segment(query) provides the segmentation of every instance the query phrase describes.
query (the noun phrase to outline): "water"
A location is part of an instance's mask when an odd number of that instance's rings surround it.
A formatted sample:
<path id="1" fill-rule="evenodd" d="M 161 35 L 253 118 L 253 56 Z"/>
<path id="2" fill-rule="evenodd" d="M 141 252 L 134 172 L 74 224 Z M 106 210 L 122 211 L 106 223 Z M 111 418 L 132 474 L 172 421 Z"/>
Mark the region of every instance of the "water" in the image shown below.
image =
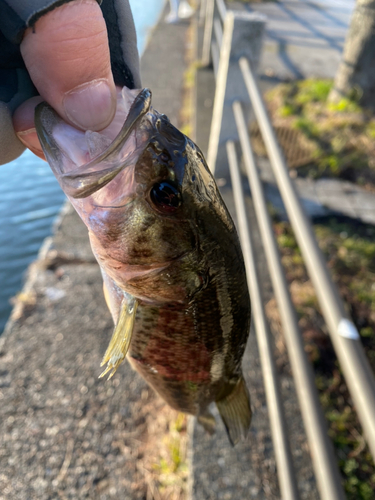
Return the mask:
<path id="1" fill-rule="evenodd" d="M 147 40 L 152 28 L 157 22 L 160 16 L 164 6 L 165 0 L 147 0 L 147 9 L 145 0 L 129 0 L 132 11 L 137 33 L 138 50 L 140 54 L 142 54 L 147 43 Z"/>
<path id="2" fill-rule="evenodd" d="M 21 157 L 11 163 L 0 167 L 0 284 L 0 331 L 2 331 L 11 309 L 9 298 L 13 296 L 20 290 L 24 273 L 30 263 L 34 260 L 45 237 L 50 234 L 53 221 L 60 209 L 65 197 L 46 162 L 37 158 L 27 150 Z"/>
<path id="3" fill-rule="evenodd" d="M 12 307 L 9 301 L 21 288 L 25 271 L 30 263 L 34 260 L 45 237 L 51 234 L 52 224 L 64 201 L 65 197 L 48 165 L 27 150 L 23 155 L 16 160 L 0 167 L 0 317 L 0 333 L 2 332 Z M 147 42 L 147 37 L 151 28 L 156 24 L 164 4 L 164 0 L 148 0 L 146 10 L 143 0 L 130 0 L 137 32 L 139 53 L 142 54 Z"/>

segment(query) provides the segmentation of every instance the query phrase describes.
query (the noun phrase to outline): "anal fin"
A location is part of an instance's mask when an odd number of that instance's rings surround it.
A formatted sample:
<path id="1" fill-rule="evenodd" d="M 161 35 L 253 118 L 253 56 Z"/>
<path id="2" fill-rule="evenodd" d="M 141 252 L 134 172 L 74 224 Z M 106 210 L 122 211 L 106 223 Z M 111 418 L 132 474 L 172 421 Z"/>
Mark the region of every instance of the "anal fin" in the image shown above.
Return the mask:
<path id="1" fill-rule="evenodd" d="M 108 376 L 108 380 L 113 376 L 119 366 L 125 358 L 130 345 L 132 336 L 138 301 L 133 296 L 128 300 L 123 300 L 119 317 L 110 342 L 101 363 L 101 367 L 107 362 L 107 367 L 98 378 L 104 377 L 111 369 L 112 373 Z"/>
<path id="2" fill-rule="evenodd" d="M 221 399 L 216 401 L 216 404 L 227 431 L 228 436 L 230 441 L 233 446 L 237 444 L 240 439 L 245 439 L 247 435 L 250 426 L 252 413 L 250 406 L 250 399 L 246 383 L 241 375 L 233 388 L 233 390 L 228 395 Z"/>
<path id="3" fill-rule="evenodd" d="M 198 421 L 209 434 L 212 435 L 215 433 L 215 429 L 216 423 L 215 418 L 212 414 L 207 408 L 204 412 L 199 415 L 198 415 L 197 419 Z"/>

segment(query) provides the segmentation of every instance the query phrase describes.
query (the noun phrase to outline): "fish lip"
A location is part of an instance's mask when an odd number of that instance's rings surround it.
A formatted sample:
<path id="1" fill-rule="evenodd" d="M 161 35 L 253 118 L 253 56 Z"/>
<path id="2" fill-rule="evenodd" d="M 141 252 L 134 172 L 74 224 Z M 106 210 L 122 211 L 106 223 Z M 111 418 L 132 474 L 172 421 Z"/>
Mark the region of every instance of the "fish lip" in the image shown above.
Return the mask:
<path id="1" fill-rule="evenodd" d="M 114 160 L 121 146 L 126 143 L 134 129 L 149 111 L 151 104 L 151 98 L 152 94 L 149 89 L 144 88 L 138 94 L 131 105 L 123 126 L 118 134 L 105 151 L 100 154 L 89 162 L 79 166 L 78 168 L 68 173 L 64 173 L 60 168 L 54 167 L 54 163 L 59 164 L 59 159 L 63 153 L 57 142 L 54 138 L 51 128 L 56 123 L 62 120 L 50 105 L 44 102 L 40 103 L 35 110 L 35 121 L 37 133 L 44 152 L 52 169 L 59 180 L 65 193 L 73 198 L 77 199 L 86 198 L 103 187 L 116 177 L 123 169 L 127 167 L 127 162 L 121 163 L 114 161 L 112 167 L 99 171 L 90 171 L 90 168 L 102 162 Z M 49 123 L 46 128 L 45 123 Z"/>
<path id="2" fill-rule="evenodd" d="M 95 209 L 119 209 L 127 207 L 129 205 L 134 202 L 134 198 L 130 199 L 127 203 L 124 203 L 121 205 L 116 206 L 112 205 L 100 205 L 94 204 L 91 206 Z"/>
<path id="3" fill-rule="evenodd" d="M 150 109 L 152 93 L 148 88 L 144 88 L 138 94 L 133 102 L 125 119 L 123 126 L 118 134 L 105 151 L 89 162 L 81 166 L 86 168 L 94 164 L 107 159 L 111 154 L 116 153 L 117 149 L 128 139 L 131 133 L 139 122 L 141 122 Z M 136 107 L 138 107 L 137 115 L 133 119 L 131 115 Z M 143 108 L 139 108 L 143 101 Z M 129 120 L 130 124 L 126 125 Z"/>

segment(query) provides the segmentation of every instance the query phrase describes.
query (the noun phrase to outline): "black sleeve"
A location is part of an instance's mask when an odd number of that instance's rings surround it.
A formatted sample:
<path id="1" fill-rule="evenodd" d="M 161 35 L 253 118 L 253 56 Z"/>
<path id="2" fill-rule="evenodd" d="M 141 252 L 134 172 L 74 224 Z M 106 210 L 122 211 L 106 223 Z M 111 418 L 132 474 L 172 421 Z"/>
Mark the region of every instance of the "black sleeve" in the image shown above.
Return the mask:
<path id="1" fill-rule="evenodd" d="M 8 115 L 5 122 L 0 115 L 0 125 L 5 126 L 12 122 L 9 118 L 20 104 L 29 98 L 38 94 L 30 78 L 20 53 L 20 45 L 25 30 L 30 27 L 32 28 L 38 19 L 53 9 L 74 0 L 0 0 L 0 114 L 7 110 Z M 120 86 L 126 86 L 130 88 L 137 88 L 141 87 L 135 28 L 128 0 L 97 0 L 101 7 L 107 27 L 111 60 L 111 65 L 115 83 Z M 0 164 L 10 161 L 6 155 L 6 162 L 0 150 Z M 0 136 L 0 145 L 9 142 L 8 137 L 3 140 Z M 20 145 L 10 147 L 19 152 L 14 155 L 19 155 Z M 13 132 L 15 142 L 18 140 Z"/>
<path id="2" fill-rule="evenodd" d="M 136 46 L 136 37 L 134 25 L 128 0 L 97 0 L 101 7 L 107 26 L 111 57 L 111 63 L 115 81 L 117 85 L 133 88 L 140 86 L 139 75 L 138 56 Z M 32 27 L 38 19 L 51 10 L 73 0 L 0 0 L 0 70 L 12 69 L 19 68 L 25 69 L 20 53 L 19 46 L 26 28 Z M 0 86 L 5 82 L 9 85 L 9 76 L 3 79 L 4 75 L 0 75 Z M 0 100 L 4 97 L 0 94 Z"/>
<path id="3" fill-rule="evenodd" d="M 14 43 L 20 43 L 25 29 L 33 26 L 38 19 L 53 9 L 74 0 L 0 0 L 0 28 L 7 39 Z M 100 5 L 103 0 L 97 0 Z"/>

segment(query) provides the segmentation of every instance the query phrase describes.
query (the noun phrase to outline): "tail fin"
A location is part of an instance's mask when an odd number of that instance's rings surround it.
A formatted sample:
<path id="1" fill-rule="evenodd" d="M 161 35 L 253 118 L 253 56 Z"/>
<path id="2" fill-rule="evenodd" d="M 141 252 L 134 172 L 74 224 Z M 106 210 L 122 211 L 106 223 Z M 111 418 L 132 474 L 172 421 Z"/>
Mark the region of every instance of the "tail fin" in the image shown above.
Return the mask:
<path id="1" fill-rule="evenodd" d="M 240 439 L 244 439 L 247 435 L 250 426 L 252 413 L 250 406 L 250 398 L 246 384 L 242 376 L 238 380 L 232 391 L 225 398 L 216 401 L 216 404 L 227 431 L 228 437 L 232 445 L 235 446 Z"/>

